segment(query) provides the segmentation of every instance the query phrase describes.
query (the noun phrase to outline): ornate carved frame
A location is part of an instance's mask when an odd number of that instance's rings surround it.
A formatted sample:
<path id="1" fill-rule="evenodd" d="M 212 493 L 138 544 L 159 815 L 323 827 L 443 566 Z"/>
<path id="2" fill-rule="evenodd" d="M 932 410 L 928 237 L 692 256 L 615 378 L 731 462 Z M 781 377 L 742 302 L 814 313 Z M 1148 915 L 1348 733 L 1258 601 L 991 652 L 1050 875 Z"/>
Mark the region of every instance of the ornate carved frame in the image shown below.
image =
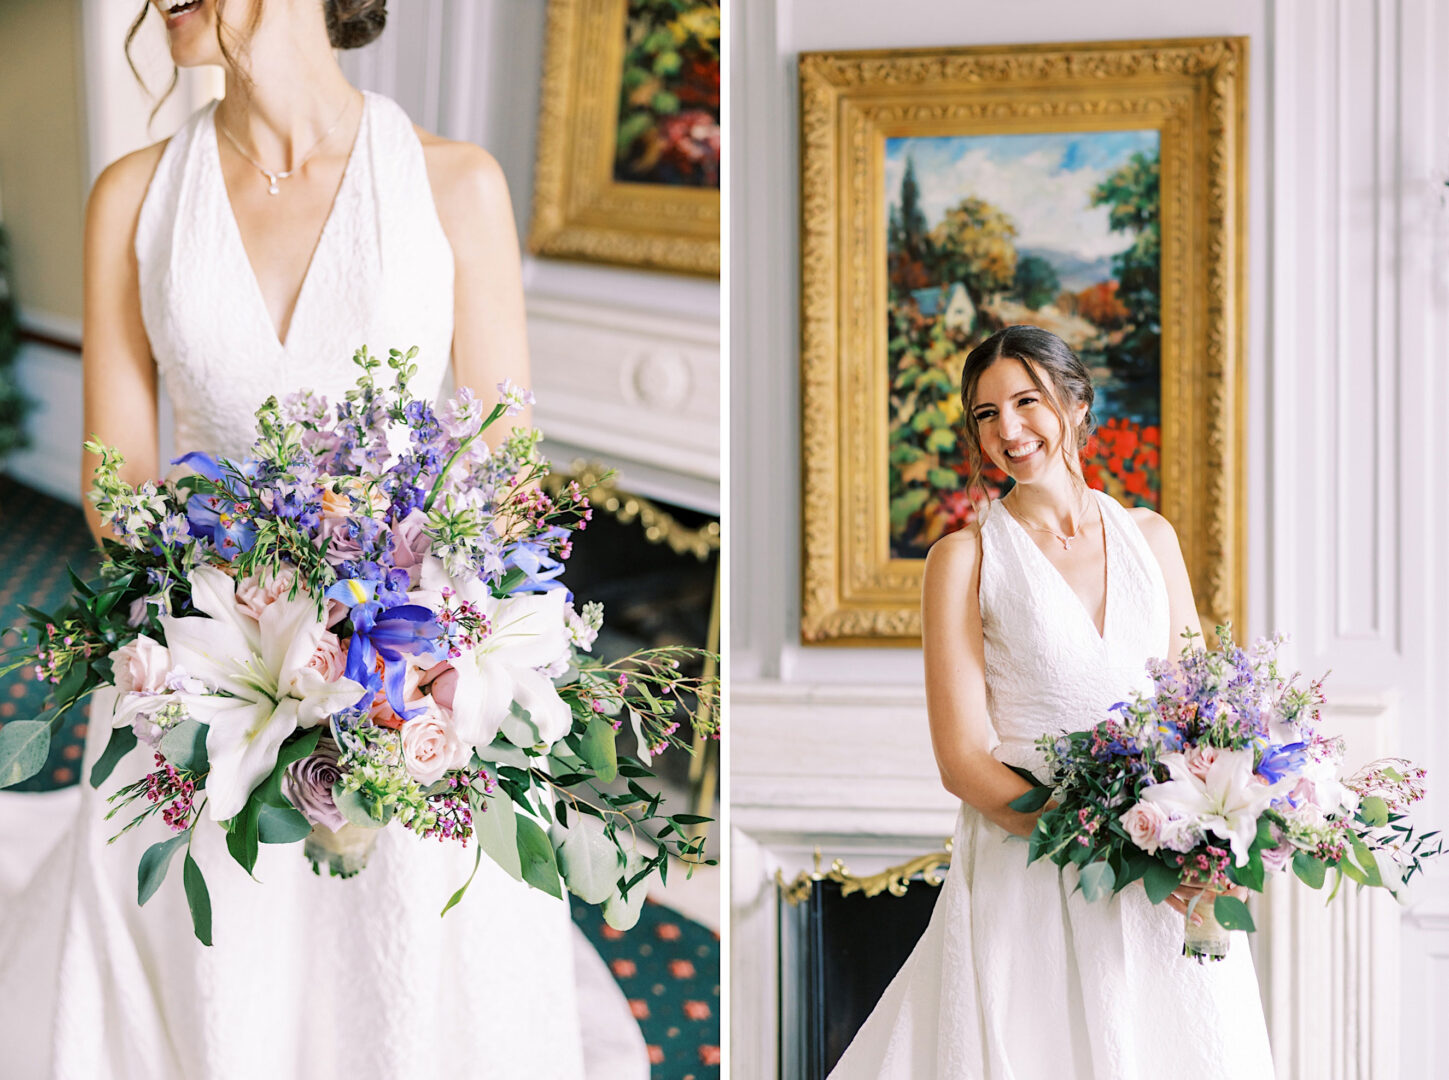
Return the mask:
<path id="1" fill-rule="evenodd" d="M 612 175 L 628 0 L 550 0 L 539 117 L 534 199 L 528 248 L 535 254 L 717 276 L 720 263 L 720 196 L 719 191 L 654 184 L 617 182 Z"/>
<path id="2" fill-rule="evenodd" d="M 803 460 L 803 596 L 801 637 L 806 643 L 919 645 L 918 601 L 924 560 L 891 559 L 888 541 L 884 148 L 888 136 L 1158 128 L 1161 133 L 1162 297 L 1162 512 L 1176 527 L 1206 627 L 1245 612 L 1245 297 L 1247 38 L 1213 38 L 977 48 L 801 54 L 799 65 L 802 163 L 801 222 L 801 315 Z"/>

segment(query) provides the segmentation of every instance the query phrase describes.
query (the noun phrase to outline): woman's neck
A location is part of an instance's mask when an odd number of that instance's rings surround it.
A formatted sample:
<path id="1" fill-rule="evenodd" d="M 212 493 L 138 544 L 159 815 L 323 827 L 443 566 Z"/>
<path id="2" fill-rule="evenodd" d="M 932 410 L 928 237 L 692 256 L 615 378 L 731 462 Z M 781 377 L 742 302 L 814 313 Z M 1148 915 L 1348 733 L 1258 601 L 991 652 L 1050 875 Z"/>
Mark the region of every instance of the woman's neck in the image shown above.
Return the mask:
<path id="1" fill-rule="evenodd" d="M 229 69 L 226 74 L 226 94 L 218 106 L 219 122 L 261 162 L 278 169 L 290 168 L 333 128 L 357 94 L 340 68 L 319 19 L 319 26 L 310 32 L 299 32 L 295 24 L 260 25 L 245 53 L 238 58 L 245 74 Z"/>
<path id="2" fill-rule="evenodd" d="M 1013 510 L 1020 516 L 1036 524 L 1068 534 L 1083 526 L 1087 517 L 1084 509 L 1087 505 L 1083 483 L 1064 467 L 1031 484 L 1016 483 L 1007 497 Z"/>

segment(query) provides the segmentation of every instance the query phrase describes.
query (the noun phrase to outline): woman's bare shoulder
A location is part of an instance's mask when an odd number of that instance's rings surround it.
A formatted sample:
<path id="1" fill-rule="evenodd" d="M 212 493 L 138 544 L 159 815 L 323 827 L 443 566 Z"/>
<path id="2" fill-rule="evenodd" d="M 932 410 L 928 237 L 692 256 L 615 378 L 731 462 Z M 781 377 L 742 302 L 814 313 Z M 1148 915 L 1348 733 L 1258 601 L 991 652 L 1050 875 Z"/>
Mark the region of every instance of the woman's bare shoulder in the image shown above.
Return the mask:
<path id="1" fill-rule="evenodd" d="M 1175 546 L 1178 542 L 1177 535 L 1170 521 L 1157 512 L 1147 507 L 1131 507 L 1127 510 L 1151 546 L 1155 548 L 1164 544 Z"/>
<path id="2" fill-rule="evenodd" d="M 167 139 L 129 153 L 108 165 L 97 178 L 92 188 L 89 200 L 89 212 L 93 220 L 134 224 L 147 191 L 169 140 Z"/>
<path id="3" fill-rule="evenodd" d="M 926 559 L 926 574 L 933 578 L 947 578 L 972 575 L 977 565 L 980 549 L 978 525 L 973 522 L 956 531 L 941 537 L 929 548 Z"/>
<path id="4" fill-rule="evenodd" d="M 480 212 L 485 215 L 501 207 L 509 207 L 506 177 L 496 158 L 483 148 L 468 142 L 447 139 L 415 126 L 415 131 L 422 145 L 429 181 L 440 218 L 448 231 L 457 226 L 464 226 Z"/>

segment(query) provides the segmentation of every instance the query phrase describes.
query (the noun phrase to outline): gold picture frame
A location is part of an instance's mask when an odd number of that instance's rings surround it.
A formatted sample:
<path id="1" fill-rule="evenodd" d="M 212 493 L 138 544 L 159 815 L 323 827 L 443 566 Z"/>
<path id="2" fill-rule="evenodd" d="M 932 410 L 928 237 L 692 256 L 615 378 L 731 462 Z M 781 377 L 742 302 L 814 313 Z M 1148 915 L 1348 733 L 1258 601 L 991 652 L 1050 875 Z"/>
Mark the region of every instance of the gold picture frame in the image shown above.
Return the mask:
<path id="1" fill-rule="evenodd" d="M 625 53 L 628 0 L 549 0 L 544 73 L 542 81 L 532 218 L 528 247 L 534 254 L 717 277 L 720 265 L 720 189 L 657 183 L 625 182 L 615 178 L 615 154 Z"/>
<path id="2" fill-rule="evenodd" d="M 1176 526 L 1205 626 L 1240 618 L 1245 610 L 1245 348 L 1247 38 L 1228 37 L 972 48 L 810 53 L 800 55 L 803 564 L 801 638 L 806 644 L 919 646 L 922 558 L 892 558 L 888 532 L 886 238 L 885 155 L 887 137 L 1156 130 L 1160 141 L 1161 319 L 1161 512 Z"/>

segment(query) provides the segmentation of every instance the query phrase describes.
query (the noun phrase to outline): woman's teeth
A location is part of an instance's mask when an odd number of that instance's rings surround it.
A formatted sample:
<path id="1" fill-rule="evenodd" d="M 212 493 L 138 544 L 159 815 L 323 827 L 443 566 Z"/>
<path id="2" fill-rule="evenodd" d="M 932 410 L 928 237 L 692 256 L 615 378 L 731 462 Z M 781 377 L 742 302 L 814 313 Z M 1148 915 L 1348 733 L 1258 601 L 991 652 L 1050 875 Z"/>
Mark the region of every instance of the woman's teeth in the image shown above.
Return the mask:
<path id="1" fill-rule="evenodd" d="M 197 8 L 201 5 L 202 0 L 163 0 L 164 11 L 167 16 L 175 16 Z"/>
<path id="2" fill-rule="evenodd" d="M 1006 454 L 1009 458 L 1016 459 L 1022 458 L 1028 456 L 1036 451 L 1043 445 L 1041 441 L 1036 441 L 1020 447 L 1010 448 L 1006 450 Z"/>

